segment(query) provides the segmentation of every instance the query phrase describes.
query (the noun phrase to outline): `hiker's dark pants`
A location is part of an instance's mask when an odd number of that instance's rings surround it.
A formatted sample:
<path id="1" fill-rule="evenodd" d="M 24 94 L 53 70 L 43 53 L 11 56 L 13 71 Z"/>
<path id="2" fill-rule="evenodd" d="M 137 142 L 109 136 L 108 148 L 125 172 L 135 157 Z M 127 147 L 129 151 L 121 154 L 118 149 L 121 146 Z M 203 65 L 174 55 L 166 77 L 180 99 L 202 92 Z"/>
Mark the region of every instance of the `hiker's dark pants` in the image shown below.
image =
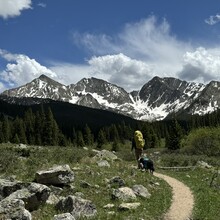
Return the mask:
<path id="1" fill-rule="evenodd" d="M 143 151 L 142 147 L 141 149 L 136 148 L 135 151 L 135 156 L 138 164 L 138 168 L 141 168 L 141 165 L 139 160 L 143 152 Z"/>

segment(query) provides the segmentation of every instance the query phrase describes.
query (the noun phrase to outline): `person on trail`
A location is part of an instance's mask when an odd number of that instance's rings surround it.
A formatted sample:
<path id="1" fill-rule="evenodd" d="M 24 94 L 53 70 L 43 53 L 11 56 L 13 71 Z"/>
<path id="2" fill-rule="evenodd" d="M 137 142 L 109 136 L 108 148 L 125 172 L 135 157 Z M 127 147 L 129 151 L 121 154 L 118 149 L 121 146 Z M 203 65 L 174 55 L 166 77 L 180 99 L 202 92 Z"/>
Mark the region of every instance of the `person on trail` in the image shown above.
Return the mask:
<path id="1" fill-rule="evenodd" d="M 138 165 L 138 169 L 141 169 L 141 165 L 139 160 L 143 152 L 143 149 L 145 144 L 145 140 L 143 139 L 143 135 L 141 131 L 137 130 L 134 133 L 134 138 L 132 140 L 132 148 L 131 150 L 135 149 L 135 155 Z"/>
<path id="2" fill-rule="evenodd" d="M 146 171 L 149 170 L 152 175 L 155 169 L 154 168 L 154 166 L 153 161 L 145 154 L 144 154 L 140 157 L 139 161 L 140 161 L 141 168 Z"/>

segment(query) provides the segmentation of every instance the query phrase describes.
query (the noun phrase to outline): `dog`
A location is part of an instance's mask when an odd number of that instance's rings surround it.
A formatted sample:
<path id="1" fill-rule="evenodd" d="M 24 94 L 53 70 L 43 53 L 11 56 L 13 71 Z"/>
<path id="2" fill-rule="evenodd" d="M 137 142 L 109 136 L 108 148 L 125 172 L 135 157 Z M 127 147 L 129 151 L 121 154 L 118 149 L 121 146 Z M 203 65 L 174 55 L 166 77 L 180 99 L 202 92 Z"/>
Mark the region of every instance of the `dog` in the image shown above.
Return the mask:
<path id="1" fill-rule="evenodd" d="M 142 168 L 143 169 L 146 171 L 148 171 L 149 170 L 152 175 L 155 170 L 154 168 L 154 164 L 153 161 L 145 156 L 143 158 L 142 156 L 139 160 Z"/>

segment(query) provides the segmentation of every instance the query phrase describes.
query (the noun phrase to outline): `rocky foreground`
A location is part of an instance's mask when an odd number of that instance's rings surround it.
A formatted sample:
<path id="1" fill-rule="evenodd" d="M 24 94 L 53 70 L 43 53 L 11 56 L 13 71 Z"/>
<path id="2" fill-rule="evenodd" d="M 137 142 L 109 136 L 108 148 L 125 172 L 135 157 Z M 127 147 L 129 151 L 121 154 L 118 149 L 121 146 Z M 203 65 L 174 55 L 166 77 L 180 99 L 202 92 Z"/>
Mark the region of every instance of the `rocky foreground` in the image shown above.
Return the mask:
<path id="1" fill-rule="evenodd" d="M 83 197 L 82 193 L 78 192 L 71 195 L 71 194 L 65 197 L 61 196 L 62 190 L 66 187 L 73 187 L 75 175 L 73 168 L 72 170 L 67 164 L 65 165 L 54 166 L 49 169 L 36 172 L 34 182 L 29 182 L 27 183 L 18 181 L 14 178 L 4 178 L 0 179 L 0 219 L 13 219 L 32 220 L 32 215 L 31 213 L 47 203 L 53 205 L 60 214 L 53 217 L 54 220 L 65 220 L 77 219 L 81 217 L 91 217 L 96 216 L 97 212 L 95 204 L 91 201 L 81 197 Z M 112 189 L 112 200 L 116 199 L 120 201 L 119 210 L 126 210 L 135 209 L 142 204 L 135 202 L 137 197 L 148 198 L 151 196 L 147 189 L 142 185 L 134 185 L 130 188 L 125 186 L 125 181 L 118 176 L 106 180 L 106 184 L 109 185 L 113 184 L 119 187 Z M 118 159 L 114 153 L 104 150 L 102 151 L 98 151 L 95 157 L 93 158 L 99 167 L 109 167 L 111 162 Z M 82 180 L 81 183 L 81 187 L 100 187 L 98 186 L 92 186 L 88 183 Z M 103 208 L 107 210 L 112 208 L 115 204 L 106 204 Z"/>

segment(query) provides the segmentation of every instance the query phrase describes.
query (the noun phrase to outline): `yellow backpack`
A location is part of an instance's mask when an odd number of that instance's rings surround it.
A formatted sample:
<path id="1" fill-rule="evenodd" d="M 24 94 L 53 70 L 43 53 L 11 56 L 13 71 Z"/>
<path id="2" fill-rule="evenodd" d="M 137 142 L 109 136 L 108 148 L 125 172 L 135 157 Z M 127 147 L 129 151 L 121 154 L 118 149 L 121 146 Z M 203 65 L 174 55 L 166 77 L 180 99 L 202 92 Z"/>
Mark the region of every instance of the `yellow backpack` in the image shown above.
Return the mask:
<path id="1" fill-rule="evenodd" d="M 143 148 L 145 144 L 145 139 L 144 141 L 143 136 L 141 132 L 142 131 L 136 130 L 138 131 L 135 131 L 134 135 L 135 145 L 136 143 L 136 148 L 141 149 Z"/>

